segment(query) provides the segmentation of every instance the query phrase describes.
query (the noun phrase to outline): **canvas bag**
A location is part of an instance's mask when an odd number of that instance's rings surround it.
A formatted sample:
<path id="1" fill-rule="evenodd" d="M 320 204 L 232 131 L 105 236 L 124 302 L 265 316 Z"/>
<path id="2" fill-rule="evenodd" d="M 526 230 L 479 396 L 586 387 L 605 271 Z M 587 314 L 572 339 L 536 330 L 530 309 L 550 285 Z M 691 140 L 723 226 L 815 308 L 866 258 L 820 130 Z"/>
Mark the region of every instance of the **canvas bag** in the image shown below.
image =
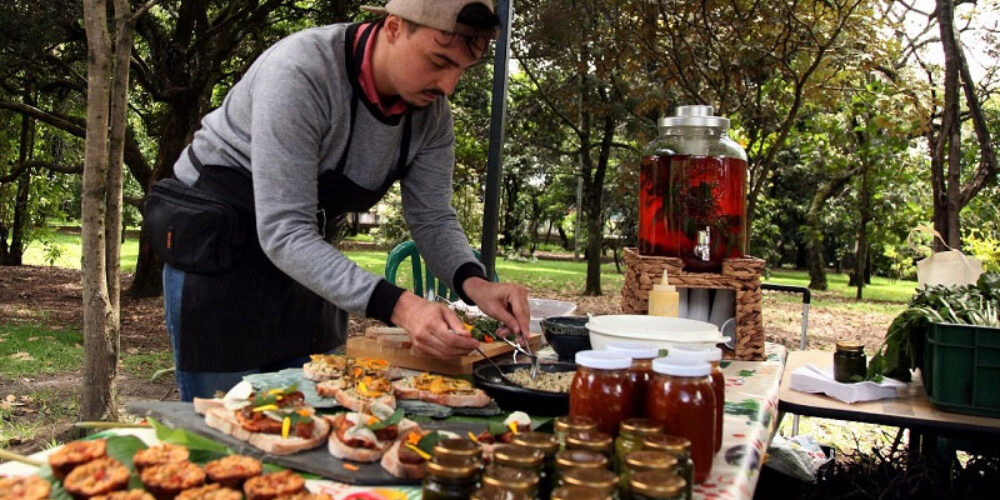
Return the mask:
<path id="1" fill-rule="evenodd" d="M 952 248 L 946 244 L 941 236 L 937 231 L 924 225 L 913 230 L 931 233 L 949 250 L 935 253 L 917 263 L 917 275 L 919 285 L 924 286 L 945 285 L 958 286 L 976 283 L 983 271 L 982 262 L 975 258 L 964 255 L 961 251 Z"/>

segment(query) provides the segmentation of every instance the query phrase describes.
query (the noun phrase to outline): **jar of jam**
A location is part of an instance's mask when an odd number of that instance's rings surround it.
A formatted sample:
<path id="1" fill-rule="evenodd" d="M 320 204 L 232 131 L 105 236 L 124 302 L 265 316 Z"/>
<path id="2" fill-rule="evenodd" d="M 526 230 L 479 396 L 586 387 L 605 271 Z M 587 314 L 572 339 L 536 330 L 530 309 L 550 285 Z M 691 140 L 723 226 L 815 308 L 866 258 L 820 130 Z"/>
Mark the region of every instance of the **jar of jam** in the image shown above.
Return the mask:
<path id="1" fill-rule="evenodd" d="M 466 500 L 479 486 L 481 465 L 478 460 L 465 457 L 444 456 L 440 457 L 436 456 L 430 461 L 425 464 L 426 474 L 422 484 L 422 500 Z"/>
<path id="2" fill-rule="evenodd" d="M 690 455 L 691 442 L 686 438 L 672 435 L 662 434 L 655 434 L 657 435 L 647 436 L 643 441 L 643 449 L 661 451 L 669 454 L 673 456 L 678 460 L 677 467 L 677 474 L 685 480 L 685 500 L 691 500 L 693 492 L 693 488 L 694 480 L 693 475 L 694 465 Z"/>
<path id="3" fill-rule="evenodd" d="M 710 473 L 715 452 L 715 418 L 716 404 L 714 391 L 710 377 L 711 367 L 708 363 L 666 357 L 656 359 L 653 364 L 655 375 L 648 392 L 647 409 L 650 418 L 663 424 L 665 433 L 685 437 L 691 442 L 691 454 L 694 465 L 694 475 L 695 483 L 700 483 L 707 479 Z"/>
<path id="4" fill-rule="evenodd" d="M 604 493 L 599 490 L 587 488 L 579 486 L 562 486 L 555 489 L 551 496 L 551 500 L 612 500 L 612 496 Z"/>
<path id="5" fill-rule="evenodd" d="M 484 486 L 506 489 L 516 493 L 525 495 L 530 498 L 541 498 L 538 491 L 539 479 L 539 475 L 527 469 L 522 469 L 500 465 L 492 465 L 484 472 L 482 481 Z"/>
<path id="6" fill-rule="evenodd" d="M 473 458 L 481 462 L 482 458 L 482 446 L 478 443 L 468 439 L 460 438 L 450 438 L 439 441 L 433 448 L 433 454 L 435 457 L 448 456 L 454 456 L 468 458 Z"/>
<path id="7" fill-rule="evenodd" d="M 562 476 L 560 486 L 578 486 L 600 491 L 606 495 L 612 495 L 615 491 L 618 484 L 618 476 L 609 470 L 605 469 L 574 469 L 566 471 Z"/>
<path id="8" fill-rule="evenodd" d="M 604 455 L 600 453 L 592 451 L 576 449 L 557 451 L 555 458 L 555 473 L 557 483 L 564 472 L 571 469 L 586 468 L 607 469 L 608 463 L 608 458 Z"/>
<path id="9" fill-rule="evenodd" d="M 721 450 L 723 442 L 723 426 L 725 410 L 725 377 L 721 368 L 722 350 L 716 347 L 692 349 L 681 347 L 676 347 L 670 351 L 670 357 L 685 358 L 709 363 L 712 367 L 711 378 L 716 400 L 715 425 L 716 436 L 715 451 Z"/>
<path id="10" fill-rule="evenodd" d="M 539 450 L 511 444 L 506 445 L 497 445 L 494 449 L 493 464 L 528 470 L 537 474 L 541 474 L 543 468 L 545 457 L 544 453 Z"/>
<path id="11" fill-rule="evenodd" d="M 570 415 L 588 417 L 597 422 L 597 430 L 613 435 L 617 433 L 619 422 L 629 417 L 634 407 L 634 389 L 630 376 L 631 359 L 626 355 L 617 352 L 588 350 L 578 352 L 575 357 L 577 370 L 570 387 Z"/>
<path id="12" fill-rule="evenodd" d="M 642 471 L 631 476 L 629 486 L 631 500 L 680 500 L 684 498 L 685 480 L 674 474 L 662 471 Z"/>
<path id="13" fill-rule="evenodd" d="M 867 362 L 862 343 L 854 341 L 840 341 L 836 343 L 836 350 L 834 354 L 834 378 L 837 382 L 848 383 L 861 381 L 867 376 Z"/>
<path id="14" fill-rule="evenodd" d="M 531 500 L 533 497 L 526 494 L 515 492 L 505 488 L 490 486 L 484 486 L 471 494 L 470 500 Z"/>
<path id="15" fill-rule="evenodd" d="M 649 382 L 652 377 L 652 362 L 659 354 L 658 348 L 644 344 L 628 342 L 613 342 L 606 345 L 607 351 L 619 352 L 627 355 L 633 360 L 629 370 L 635 393 L 635 404 L 631 413 L 631 417 L 645 417 L 645 396 Z"/>
<path id="16" fill-rule="evenodd" d="M 553 484 L 555 460 L 555 455 L 558 450 L 558 442 L 553 434 L 538 432 L 522 432 L 514 435 L 512 444 L 541 451 L 544 456 L 544 463 L 539 483 L 539 492 L 542 498 L 546 498 L 550 495 Z"/>
<path id="17" fill-rule="evenodd" d="M 625 458 L 624 465 L 619 475 L 621 488 L 623 492 L 627 492 L 629 488 L 629 481 L 632 474 L 644 471 L 664 471 L 676 474 L 678 461 L 675 457 L 662 451 L 646 450 L 641 450 L 628 453 Z"/>
<path id="18" fill-rule="evenodd" d="M 619 434 L 615 441 L 615 471 L 620 474 L 623 470 L 625 457 L 628 453 L 641 450 L 643 437 L 663 432 L 663 425 L 650 419 L 644 418 L 631 418 L 622 421 L 619 427 Z"/>
<path id="19" fill-rule="evenodd" d="M 569 433 L 579 431 L 587 431 L 596 430 L 597 424 L 593 419 L 587 417 L 577 416 L 561 416 L 554 419 L 554 434 L 560 445 L 560 449 L 565 449 L 566 442 L 566 437 Z"/>
<path id="20" fill-rule="evenodd" d="M 614 441 L 611 435 L 597 430 L 590 430 L 588 431 L 575 431 L 567 435 L 566 442 L 566 449 L 579 449 L 598 452 L 603 454 L 610 459 L 614 458 Z"/>

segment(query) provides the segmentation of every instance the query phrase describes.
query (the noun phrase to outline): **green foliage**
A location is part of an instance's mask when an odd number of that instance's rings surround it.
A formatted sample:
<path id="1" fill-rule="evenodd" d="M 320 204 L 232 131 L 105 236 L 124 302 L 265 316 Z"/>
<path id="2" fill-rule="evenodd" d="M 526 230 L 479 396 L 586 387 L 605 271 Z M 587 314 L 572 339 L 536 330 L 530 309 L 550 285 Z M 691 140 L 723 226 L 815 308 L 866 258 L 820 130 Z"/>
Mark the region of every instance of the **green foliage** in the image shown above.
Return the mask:
<path id="1" fill-rule="evenodd" d="M 963 247 L 967 255 L 973 256 L 981 261 L 986 272 L 1000 273 L 1000 234 L 996 230 L 990 231 L 978 228 L 969 230 L 967 234 L 963 239 Z"/>

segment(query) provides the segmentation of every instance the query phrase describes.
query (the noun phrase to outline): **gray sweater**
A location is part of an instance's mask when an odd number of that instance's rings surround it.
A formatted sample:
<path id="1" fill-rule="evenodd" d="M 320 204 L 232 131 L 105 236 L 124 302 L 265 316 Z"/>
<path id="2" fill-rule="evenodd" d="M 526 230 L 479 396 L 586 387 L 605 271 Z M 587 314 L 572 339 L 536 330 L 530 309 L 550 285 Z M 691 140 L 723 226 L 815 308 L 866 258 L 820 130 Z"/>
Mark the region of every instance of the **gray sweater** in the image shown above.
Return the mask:
<path id="1" fill-rule="evenodd" d="M 347 145 L 352 89 L 344 59 L 346 23 L 305 30 L 283 39 L 262 54 L 226 96 L 221 107 L 206 115 L 190 146 L 202 164 L 244 168 L 251 171 L 259 241 L 265 254 L 280 270 L 335 305 L 355 315 L 372 316 L 387 322 L 401 291 L 360 267 L 322 239 L 317 219 L 319 175 L 335 168 Z M 485 276 L 450 205 L 454 159 L 453 121 L 447 100 L 442 97 L 423 109 L 414 109 L 408 172 L 401 181 L 402 204 L 405 220 L 425 262 L 433 273 L 458 291 L 467 276 Z M 403 127 L 372 113 L 367 105 L 359 104 L 345 174 L 360 186 L 376 190 L 396 168 Z M 192 186 L 199 175 L 184 153 L 173 168 L 177 178 Z"/>

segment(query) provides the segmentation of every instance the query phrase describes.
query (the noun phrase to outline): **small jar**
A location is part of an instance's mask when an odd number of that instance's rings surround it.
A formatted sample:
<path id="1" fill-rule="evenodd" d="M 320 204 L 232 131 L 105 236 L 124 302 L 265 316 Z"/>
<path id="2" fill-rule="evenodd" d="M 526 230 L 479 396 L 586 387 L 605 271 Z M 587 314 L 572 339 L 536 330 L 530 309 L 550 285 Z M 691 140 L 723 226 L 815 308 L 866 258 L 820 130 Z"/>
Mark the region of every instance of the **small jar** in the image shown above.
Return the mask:
<path id="1" fill-rule="evenodd" d="M 527 470 L 540 475 L 544 464 L 545 457 L 544 453 L 539 450 L 517 445 L 509 444 L 507 445 L 499 445 L 494 448 L 493 463 L 497 465 Z"/>
<path id="2" fill-rule="evenodd" d="M 597 430 L 613 435 L 617 434 L 619 422 L 629 417 L 634 407 L 634 387 L 630 377 L 631 360 L 627 355 L 615 352 L 586 350 L 575 353 L 575 359 L 577 370 L 570 387 L 569 396 L 570 402 L 569 415 L 574 416 L 581 416 L 593 419 L 597 424 Z"/>
<path id="3" fill-rule="evenodd" d="M 529 470 L 499 465 L 493 465 L 486 469 L 482 482 L 484 486 L 506 489 L 516 493 L 525 495 L 530 498 L 540 498 L 538 494 L 539 477 L 538 474 Z"/>
<path id="4" fill-rule="evenodd" d="M 619 434 L 615 441 L 615 471 L 620 474 L 623 470 L 625 457 L 628 453 L 641 450 L 642 448 L 642 441 L 644 437 L 662 432 L 664 426 L 648 418 L 631 418 L 621 422 L 619 429 Z"/>
<path id="5" fill-rule="evenodd" d="M 693 477 L 694 465 L 690 455 L 691 442 L 686 438 L 672 435 L 662 434 L 655 434 L 657 435 L 647 436 L 643 441 L 643 449 L 659 451 L 665 452 L 673 456 L 677 459 L 677 474 L 686 482 L 684 499 L 691 500 L 693 493 Z"/>
<path id="6" fill-rule="evenodd" d="M 834 354 L 834 377 L 837 382 L 846 383 L 857 382 L 864 379 L 867 374 L 867 362 L 863 343 L 852 341 L 840 341 L 836 343 L 836 350 Z"/>
<path id="7" fill-rule="evenodd" d="M 634 405 L 631 413 L 631 417 L 645 417 L 645 399 L 648 385 L 653 376 L 652 362 L 659 354 L 658 348 L 644 344 L 629 342 L 610 342 L 606 347 L 608 351 L 619 352 L 627 355 L 633 360 L 629 370 L 635 393 Z"/>
<path id="8" fill-rule="evenodd" d="M 618 477 L 612 472 L 606 469 L 573 469 L 565 472 L 561 479 L 561 486 L 578 486 L 600 491 L 602 493 L 606 495 L 612 495 L 615 491 L 618 485 Z"/>
<path id="9" fill-rule="evenodd" d="M 716 429 L 715 452 L 721 450 L 723 442 L 723 428 L 725 409 L 724 403 L 725 399 L 725 377 L 721 368 L 722 350 L 716 347 L 695 349 L 680 347 L 676 347 L 670 351 L 670 357 L 675 357 L 679 359 L 687 358 L 696 361 L 708 362 L 712 368 L 710 375 L 715 395 L 716 403 L 715 421 Z"/>
<path id="10" fill-rule="evenodd" d="M 492 486 L 484 486 L 471 494 L 470 500 L 530 500 L 534 497 L 525 494 L 512 491 L 508 489 Z"/>
<path id="11" fill-rule="evenodd" d="M 539 482 L 539 493 L 542 498 L 548 498 L 552 490 L 555 471 L 555 455 L 559 447 L 558 442 L 553 434 L 539 432 L 522 432 L 514 435 L 512 442 L 515 445 L 535 449 L 542 452 L 544 456 L 544 463 Z"/>
<path id="12" fill-rule="evenodd" d="M 685 480 L 672 473 L 660 471 L 642 471 L 631 476 L 629 486 L 631 493 L 629 497 L 633 500 L 680 500 L 684 498 Z"/>
<path id="13" fill-rule="evenodd" d="M 711 367 L 708 363 L 666 357 L 655 360 L 653 364 L 656 374 L 650 386 L 647 403 L 647 410 L 651 418 L 664 425 L 664 432 L 684 437 L 691 441 L 691 457 L 694 463 L 694 477 L 696 485 L 709 478 L 715 454 L 715 417 L 716 405 L 714 391 L 710 377 Z"/>
<path id="14" fill-rule="evenodd" d="M 445 456 L 435 458 L 425 464 L 426 475 L 422 484 L 422 500 L 466 500 L 479 486 L 479 473 L 482 465 L 477 460 L 464 457 Z"/>
<path id="15" fill-rule="evenodd" d="M 482 462 L 482 446 L 478 443 L 468 439 L 460 438 L 451 438 L 439 441 L 433 448 L 433 454 L 435 457 L 452 456 L 475 459 Z"/>
<path id="16" fill-rule="evenodd" d="M 555 466 L 556 482 L 558 483 L 562 474 L 566 471 L 572 469 L 607 469 L 608 463 L 607 457 L 600 453 L 592 451 L 575 449 L 577 450 L 564 450 L 557 452 L 555 459 Z"/>
<path id="17" fill-rule="evenodd" d="M 630 477 L 637 472 L 650 471 L 659 471 L 668 472 L 676 474 L 678 461 L 675 457 L 662 451 L 646 450 L 630 452 L 626 455 L 623 469 L 619 474 L 620 483 L 623 493 L 628 493 L 630 486 Z"/>
<path id="18" fill-rule="evenodd" d="M 565 449 L 565 443 L 567 435 L 573 432 L 582 431 L 589 431 L 596 430 L 597 424 L 593 419 L 587 417 L 577 416 L 561 416 L 554 419 L 554 434 L 559 443 L 561 449 Z"/>
<path id="19" fill-rule="evenodd" d="M 610 459 L 614 459 L 614 440 L 610 434 L 595 430 L 588 431 L 576 431 L 569 434 L 566 439 L 566 449 L 579 449 L 598 452 L 603 454 Z"/>
<path id="20" fill-rule="evenodd" d="M 612 500 L 612 495 L 603 493 L 599 490 L 578 486 L 560 486 L 554 490 L 551 496 L 551 500 Z"/>

